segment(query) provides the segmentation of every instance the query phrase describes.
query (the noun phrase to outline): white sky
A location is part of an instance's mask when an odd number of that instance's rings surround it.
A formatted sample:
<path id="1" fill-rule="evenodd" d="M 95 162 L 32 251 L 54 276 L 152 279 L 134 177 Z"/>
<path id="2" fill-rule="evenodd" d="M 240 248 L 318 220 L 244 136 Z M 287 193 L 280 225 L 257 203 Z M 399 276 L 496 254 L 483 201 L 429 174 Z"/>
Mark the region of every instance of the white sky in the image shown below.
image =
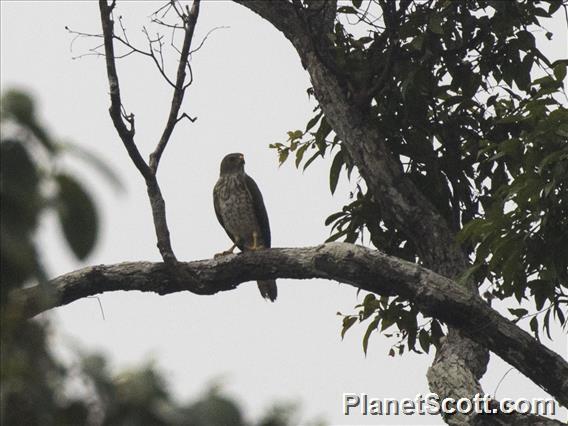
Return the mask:
<path id="1" fill-rule="evenodd" d="M 272 401 L 281 400 L 301 402 L 303 419 L 323 418 L 332 424 L 442 424 L 439 418 L 433 416 L 368 418 L 342 415 L 341 401 L 343 392 L 367 393 L 372 397 L 412 398 L 418 393 L 429 393 L 425 373 L 434 355 L 386 356 L 393 341 L 377 334 L 371 340 L 366 359 L 360 343 L 364 328 L 355 326 L 341 342 L 339 311 L 347 313 L 362 299 L 351 286 L 317 280 L 305 281 L 279 280 L 279 298 L 275 304 L 264 303 L 254 283 L 214 296 L 199 296 L 186 292 L 165 296 L 136 292 L 111 292 L 99 296 L 107 319 L 103 321 L 96 298 L 77 301 L 50 314 L 56 329 L 54 340 L 58 352 L 71 345 L 108 354 L 116 371 L 154 358 L 180 399 L 195 398 L 211 380 L 221 379 L 224 390 L 242 403 L 249 418 L 256 418 Z M 342 180 L 334 197 L 328 191 L 328 161 L 315 162 L 303 175 L 289 163 L 278 169 L 275 152 L 267 148 L 269 143 L 285 141 L 286 131 L 304 127 L 314 105 L 306 97 L 309 79 L 290 43 L 270 25 L 241 6 L 221 1 L 204 1 L 194 40 L 199 42 L 212 27 L 229 26 L 212 34 L 192 60 L 195 82 L 186 95 L 184 110 L 199 120 L 179 123 L 161 162 L 159 179 L 166 204 L 174 251 L 180 260 L 206 259 L 231 245 L 214 214 L 211 191 L 218 176 L 218 164 L 225 153 L 239 151 L 245 154 L 248 173 L 255 178 L 263 193 L 271 222 L 274 247 L 317 245 L 330 235 L 323 220 L 346 202 L 351 185 Z M 85 265 L 140 260 L 160 261 L 143 180 L 129 159 L 108 117 L 108 86 L 103 58 L 71 59 L 93 46 L 93 40 L 77 40 L 70 51 L 71 39 L 64 26 L 87 32 L 100 32 L 97 2 L 1 2 L 1 88 L 17 86 L 30 90 L 38 102 L 39 113 L 54 135 L 77 143 L 99 154 L 119 173 L 128 191 L 118 195 L 92 170 L 75 160 L 68 163 L 86 182 L 102 211 L 102 234 L 95 253 L 84 263 L 77 263 L 61 241 L 54 218 L 46 217 L 41 235 L 42 253 L 53 277 Z M 150 62 L 134 55 L 118 63 L 124 106 L 136 115 L 136 141 L 145 158 L 154 147 L 169 111 L 170 91 Z M 118 2 L 132 40 L 141 37 L 140 28 L 160 3 Z M 500 385 L 497 397 L 530 398 L 546 394 L 515 370 Z M 483 381 L 485 392 L 492 393 L 509 366 L 494 355 Z M 566 36 L 558 34 L 544 49 L 555 58 L 566 56 Z M 555 342 L 543 341 L 548 347 L 566 356 L 566 335 L 555 328 Z"/>

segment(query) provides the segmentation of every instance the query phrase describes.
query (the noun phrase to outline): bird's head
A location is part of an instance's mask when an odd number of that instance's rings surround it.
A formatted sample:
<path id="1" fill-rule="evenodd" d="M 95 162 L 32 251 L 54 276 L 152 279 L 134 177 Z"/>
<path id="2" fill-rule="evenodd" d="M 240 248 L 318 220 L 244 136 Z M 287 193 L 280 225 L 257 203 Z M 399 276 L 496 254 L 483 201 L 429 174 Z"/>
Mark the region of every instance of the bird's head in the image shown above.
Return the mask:
<path id="1" fill-rule="evenodd" d="M 244 166 L 245 162 L 243 154 L 239 153 L 233 153 L 226 155 L 223 159 L 221 163 L 220 170 L 221 175 L 225 174 L 238 173 L 244 173 Z"/>

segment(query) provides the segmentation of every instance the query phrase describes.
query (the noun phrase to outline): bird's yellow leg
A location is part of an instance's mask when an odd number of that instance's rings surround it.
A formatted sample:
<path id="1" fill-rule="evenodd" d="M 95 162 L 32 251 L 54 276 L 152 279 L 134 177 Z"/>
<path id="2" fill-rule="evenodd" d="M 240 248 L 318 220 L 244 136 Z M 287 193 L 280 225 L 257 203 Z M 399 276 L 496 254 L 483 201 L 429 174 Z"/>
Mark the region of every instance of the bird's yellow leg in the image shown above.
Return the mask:
<path id="1" fill-rule="evenodd" d="M 253 236 L 253 244 L 251 248 L 251 250 L 257 250 L 258 248 L 258 236 L 256 231 L 253 231 L 252 238 Z"/>
<path id="2" fill-rule="evenodd" d="M 228 255 L 233 253 L 234 249 L 238 246 L 235 244 L 233 244 L 228 250 L 215 254 L 214 257 L 215 258 L 222 256 Z"/>

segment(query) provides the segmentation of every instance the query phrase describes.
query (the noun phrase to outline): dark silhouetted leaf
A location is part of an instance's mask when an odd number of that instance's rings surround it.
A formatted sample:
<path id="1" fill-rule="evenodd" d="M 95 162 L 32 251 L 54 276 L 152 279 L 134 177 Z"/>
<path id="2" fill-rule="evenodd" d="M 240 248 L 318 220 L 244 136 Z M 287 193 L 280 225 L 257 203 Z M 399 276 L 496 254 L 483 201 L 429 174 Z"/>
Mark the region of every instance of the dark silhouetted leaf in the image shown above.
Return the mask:
<path id="1" fill-rule="evenodd" d="M 96 210 L 93 202 L 91 198 L 79 183 L 72 177 L 68 175 L 58 175 L 57 180 L 59 191 L 57 199 L 57 208 L 59 220 L 63 230 L 64 235 L 70 247 L 75 255 L 82 260 L 93 250 L 96 240 L 98 229 L 98 219 Z"/>
<path id="2" fill-rule="evenodd" d="M 341 169 L 344 163 L 343 152 L 339 151 L 335 156 L 333 160 L 332 164 L 330 168 L 330 190 L 332 194 L 335 192 L 338 182 Z"/>

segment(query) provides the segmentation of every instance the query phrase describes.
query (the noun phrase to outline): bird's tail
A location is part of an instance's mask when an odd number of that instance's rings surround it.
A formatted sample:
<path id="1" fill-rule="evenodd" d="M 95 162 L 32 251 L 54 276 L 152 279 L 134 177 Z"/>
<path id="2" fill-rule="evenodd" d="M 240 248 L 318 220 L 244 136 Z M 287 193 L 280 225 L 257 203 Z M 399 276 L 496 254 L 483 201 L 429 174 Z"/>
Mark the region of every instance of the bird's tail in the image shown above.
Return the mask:
<path id="1" fill-rule="evenodd" d="M 277 288 L 275 280 L 260 280 L 262 281 L 257 281 L 258 287 L 262 296 L 266 299 L 270 300 L 272 302 L 276 301 L 277 295 Z"/>

